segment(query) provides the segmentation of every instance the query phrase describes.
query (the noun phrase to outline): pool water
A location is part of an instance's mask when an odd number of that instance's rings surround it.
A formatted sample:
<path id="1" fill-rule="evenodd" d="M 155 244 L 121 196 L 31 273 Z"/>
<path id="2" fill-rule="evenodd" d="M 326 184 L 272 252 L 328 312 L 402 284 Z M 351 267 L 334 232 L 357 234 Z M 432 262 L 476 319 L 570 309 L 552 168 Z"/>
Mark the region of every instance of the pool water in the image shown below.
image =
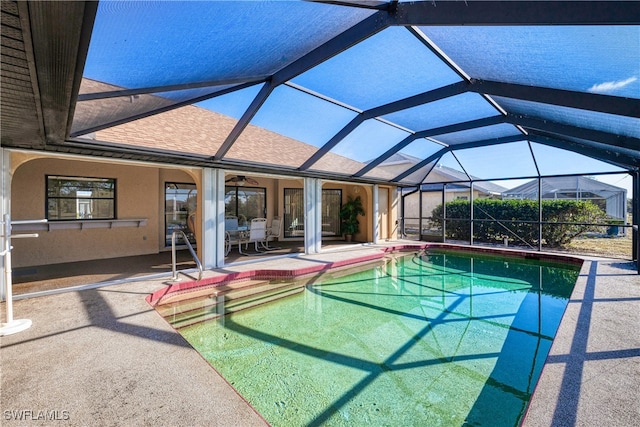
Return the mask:
<path id="1" fill-rule="evenodd" d="M 514 426 L 519 424 L 525 411 L 578 275 L 579 266 L 551 264 L 514 258 L 481 256 L 440 251 L 391 257 L 376 267 L 353 274 L 323 278 L 322 282 L 307 285 L 303 293 L 210 321 L 184 328 L 179 331 L 269 423 L 275 426 L 330 425 L 477 426 Z"/>

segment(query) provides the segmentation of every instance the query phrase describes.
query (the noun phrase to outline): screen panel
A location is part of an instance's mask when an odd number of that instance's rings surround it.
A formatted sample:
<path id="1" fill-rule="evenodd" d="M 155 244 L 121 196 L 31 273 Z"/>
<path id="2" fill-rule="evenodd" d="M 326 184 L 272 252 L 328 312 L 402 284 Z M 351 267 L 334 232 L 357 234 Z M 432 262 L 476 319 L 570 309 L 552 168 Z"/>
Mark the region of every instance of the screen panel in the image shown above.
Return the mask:
<path id="1" fill-rule="evenodd" d="M 136 2 L 106 2 L 99 3 L 83 76 L 127 88 L 137 88 L 241 78 L 252 78 L 269 75 L 289 64 L 376 12 L 360 8 L 344 8 L 326 4 L 294 1 L 278 2 Z"/>
<path id="2" fill-rule="evenodd" d="M 570 151 L 535 143 L 531 143 L 532 150 L 541 175 L 580 174 L 585 174 L 601 172 L 623 171 L 622 168 Z"/>
<path id="3" fill-rule="evenodd" d="M 459 66 L 474 78 L 555 88 L 640 98 L 640 26 L 634 26 L 446 26 L 428 27 L 420 27 L 423 32 Z"/>
<path id="4" fill-rule="evenodd" d="M 258 162 L 290 167 L 299 167 L 333 136 L 355 117 L 357 113 L 341 106 L 288 86 L 277 87 L 256 114 L 249 125 L 234 143 L 226 155 L 226 158 Z"/>
<path id="5" fill-rule="evenodd" d="M 404 27 L 390 27 L 356 45 L 305 73 L 295 78 L 293 82 L 360 109 L 365 110 L 460 81 L 460 77 L 438 58 Z"/>
<path id="6" fill-rule="evenodd" d="M 460 95 L 443 99 L 411 108 L 389 114 L 384 116 L 385 119 L 404 127 L 416 131 L 421 131 L 488 117 L 496 116 L 498 113 L 496 109 L 480 95 L 475 93 L 465 93 Z"/>
<path id="7" fill-rule="evenodd" d="M 475 179 L 488 179 L 511 178 L 534 176 L 538 176 L 538 173 L 531 151 L 527 142 L 517 142 L 459 150 L 454 150 L 455 155 L 467 172 Z"/>

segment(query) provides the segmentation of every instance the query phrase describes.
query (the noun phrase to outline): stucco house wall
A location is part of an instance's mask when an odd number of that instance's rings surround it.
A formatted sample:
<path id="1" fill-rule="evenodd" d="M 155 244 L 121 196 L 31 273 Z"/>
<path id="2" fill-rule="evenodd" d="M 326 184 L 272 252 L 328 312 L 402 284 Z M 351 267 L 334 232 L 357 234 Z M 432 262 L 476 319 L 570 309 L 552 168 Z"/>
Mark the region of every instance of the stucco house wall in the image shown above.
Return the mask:
<path id="1" fill-rule="evenodd" d="M 12 159 L 13 170 L 11 187 L 12 199 L 12 220 L 23 220 L 42 219 L 46 217 L 46 175 L 55 175 L 78 177 L 116 178 L 116 216 L 118 220 L 129 219 L 144 219 L 139 226 L 121 226 L 94 228 L 90 225 L 81 229 L 50 224 L 47 229 L 37 228 L 39 237 L 27 239 L 13 239 L 13 266 L 19 267 L 157 253 L 164 248 L 164 182 L 194 182 L 192 174 L 179 170 L 60 158 L 50 158 L 40 155 L 14 155 Z"/>
<path id="2" fill-rule="evenodd" d="M 162 167 L 157 165 L 133 164 L 49 155 L 45 153 L 30 153 L 14 152 L 11 157 L 12 171 L 11 189 L 12 197 L 12 220 L 42 219 L 46 217 L 46 175 L 79 177 L 112 178 L 116 180 L 116 220 L 137 219 L 141 222 L 110 225 L 106 221 L 88 222 L 81 227 L 74 221 L 52 221 L 47 225 L 34 226 L 39 238 L 13 240 L 13 264 L 16 268 L 52 264 L 157 253 L 165 250 L 164 197 L 165 183 L 194 183 L 198 190 L 198 213 L 203 205 L 200 169 Z M 348 197 L 362 197 L 366 213 L 360 220 L 360 232 L 353 238 L 360 242 L 374 241 L 373 218 L 373 186 L 326 181 L 322 187 L 342 189 L 344 203 Z M 267 222 L 271 222 L 274 216 L 284 217 L 284 188 L 303 188 L 303 179 L 258 176 L 259 187 L 267 188 Z M 380 206 L 381 217 L 377 219 L 380 228 L 379 238 L 396 238 L 397 205 L 398 201 L 396 187 L 380 186 L 388 191 L 387 206 Z M 196 241 L 200 241 L 202 233 L 200 220 L 196 220 Z M 20 232 L 27 231 L 29 227 L 22 227 Z"/>

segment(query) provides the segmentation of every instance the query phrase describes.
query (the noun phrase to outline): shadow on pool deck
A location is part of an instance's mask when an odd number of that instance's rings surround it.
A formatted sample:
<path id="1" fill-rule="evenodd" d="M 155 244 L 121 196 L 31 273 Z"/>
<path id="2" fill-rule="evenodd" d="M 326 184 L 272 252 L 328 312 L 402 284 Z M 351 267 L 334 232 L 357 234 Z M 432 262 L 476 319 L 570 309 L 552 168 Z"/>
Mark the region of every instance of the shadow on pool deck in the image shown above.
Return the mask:
<path id="1" fill-rule="evenodd" d="M 1 338 L 2 367 L 0 406 L 3 412 L 3 425 L 43 425 L 52 423 L 35 420 L 37 410 L 59 416 L 58 425 L 230 425 L 245 426 L 267 424 L 188 344 L 143 300 L 146 296 L 164 286 L 167 282 L 148 280 L 16 301 L 14 305 L 14 317 L 31 319 L 34 326 L 23 332 Z M 640 387 L 640 335 L 636 332 L 640 319 L 640 279 L 630 263 L 622 263 L 618 260 L 598 260 L 585 263 L 526 416 L 524 426 L 597 425 L 640 425 L 640 409 L 635 394 Z M 280 266 L 291 268 L 291 264 L 311 265 L 341 257 L 360 257 L 363 252 L 377 250 L 374 246 L 289 259 Z M 251 268 L 245 265 L 239 267 L 227 267 L 225 271 Z M 4 320 L 5 303 L 1 305 Z M 279 263 L 269 260 L 271 266 Z"/>
<path id="2" fill-rule="evenodd" d="M 640 278 L 632 262 L 593 259 L 585 262 L 542 373 L 525 419 L 524 426 L 587 426 L 598 425 L 621 426 L 640 425 L 640 406 L 637 400 L 637 391 L 640 387 L 640 336 L 637 332 L 640 321 Z"/>
<path id="3" fill-rule="evenodd" d="M 28 267 L 18 268 L 13 268 L 13 291 L 16 296 L 26 294 L 105 282 L 122 281 L 134 277 L 138 278 L 149 275 L 163 275 L 167 278 L 171 277 L 172 271 L 171 251 L 166 251 L 155 254 L 142 255 L 96 260 Z M 229 264 L 262 261 L 279 256 L 302 254 L 304 250 L 301 242 L 276 242 L 278 249 L 267 252 L 257 253 L 251 248 L 245 251 L 245 255 L 240 254 L 236 249 L 232 250 L 225 259 L 225 263 Z M 188 250 L 177 250 L 176 262 L 178 271 L 196 269 L 196 264 Z M 356 246 L 342 241 L 328 241 L 323 243 L 323 248 L 332 249 Z"/>

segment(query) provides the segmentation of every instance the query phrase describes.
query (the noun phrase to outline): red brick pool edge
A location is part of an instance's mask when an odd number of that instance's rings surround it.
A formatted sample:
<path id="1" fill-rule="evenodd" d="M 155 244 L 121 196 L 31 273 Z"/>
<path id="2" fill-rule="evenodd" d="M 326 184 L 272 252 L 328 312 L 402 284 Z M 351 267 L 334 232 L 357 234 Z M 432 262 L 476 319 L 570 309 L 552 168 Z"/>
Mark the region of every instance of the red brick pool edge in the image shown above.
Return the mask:
<path id="1" fill-rule="evenodd" d="M 495 254 L 528 259 L 532 259 L 581 265 L 583 260 L 577 257 L 539 252 L 532 252 L 510 249 L 484 247 L 439 243 L 421 243 L 419 244 L 401 244 L 382 247 L 377 251 L 370 254 L 362 254 L 352 257 L 346 257 L 340 260 L 291 269 L 283 268 L 258 268 L 250 270 L 223 273 L 198 280 L 191 280 L 186 282 L 174 283 L 156 291 L 146 297 L 148 303 L 154 306 L 163 298 L 173 294 L 192 291 L 198 289 L 219 286 L 231 282 L 245 280 L 292 280 L 312 274 L 316 274 L 340 268 L 379 260 L 385 257 L 388 253 L 413 251 L 429 249 L 450 249 L 463 252 L 469 252 L 485 254 Z M 305 255 L 298 257 L 303 259 Z"/>

